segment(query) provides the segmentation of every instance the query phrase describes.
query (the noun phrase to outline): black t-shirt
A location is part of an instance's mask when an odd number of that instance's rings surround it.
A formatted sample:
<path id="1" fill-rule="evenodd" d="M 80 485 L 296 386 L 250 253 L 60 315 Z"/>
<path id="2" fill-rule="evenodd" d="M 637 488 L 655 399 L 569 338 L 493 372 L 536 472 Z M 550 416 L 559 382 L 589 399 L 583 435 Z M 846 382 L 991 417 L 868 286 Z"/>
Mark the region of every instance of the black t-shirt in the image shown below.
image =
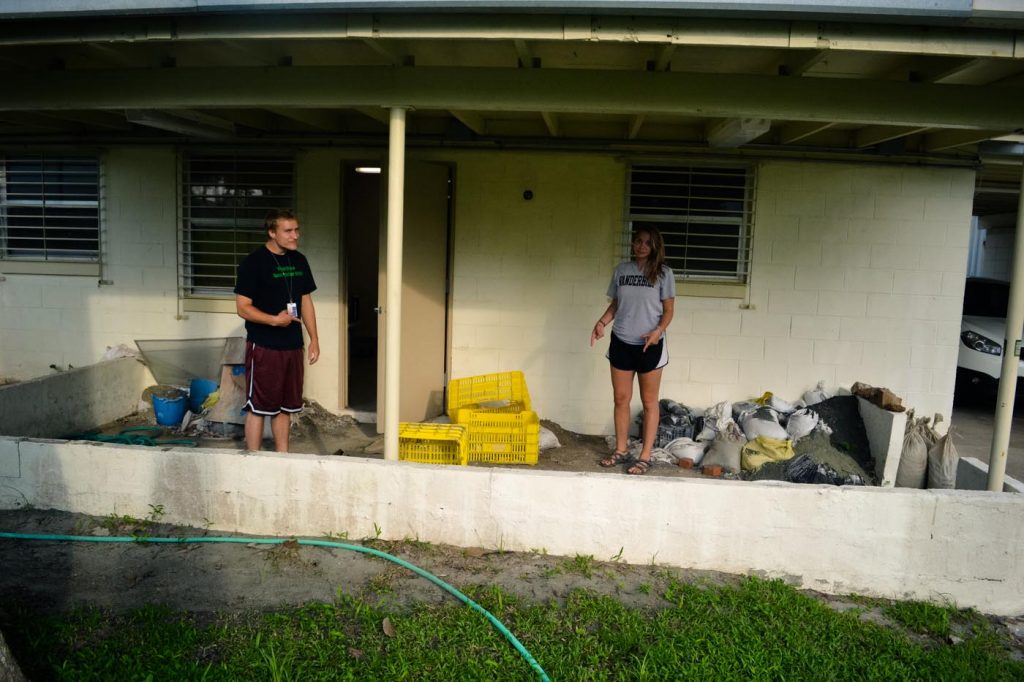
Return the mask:
<path id="1" fill-rule="evenodd" d="M 317 289 L 307 259 L 297 251 L 287 251 L 282 255 L 276 255 L 264 245 L 247 256 L 239 265 L 234 293 L 250 298 L 256 308 L 265 313 L 275 315 L 286 309 L 289 300 L 295 303 L 301 318 L 301 297 Z M 284 327 L 276 327 L 246 320 L 247 339 L 260 346 L 276 349 L 289 349 L 302 348 L 304 344 L 301 322 L 296 322 Z"/>

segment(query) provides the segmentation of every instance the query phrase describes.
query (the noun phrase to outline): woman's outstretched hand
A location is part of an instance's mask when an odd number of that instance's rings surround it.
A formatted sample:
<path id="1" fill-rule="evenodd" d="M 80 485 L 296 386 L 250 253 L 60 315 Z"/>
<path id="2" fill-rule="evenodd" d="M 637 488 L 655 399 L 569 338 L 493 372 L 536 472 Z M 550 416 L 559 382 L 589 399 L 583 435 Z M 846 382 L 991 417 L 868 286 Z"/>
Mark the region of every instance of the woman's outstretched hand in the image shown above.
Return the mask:
<path id="1" fill-rule="evenodd" d="M 590 341 L 591 348 L 597 340 L 601 339 L 604 335 L 604 329 L 605 325 L 599 320 L 599 321 L 595 323 L 591 336 Z"/>

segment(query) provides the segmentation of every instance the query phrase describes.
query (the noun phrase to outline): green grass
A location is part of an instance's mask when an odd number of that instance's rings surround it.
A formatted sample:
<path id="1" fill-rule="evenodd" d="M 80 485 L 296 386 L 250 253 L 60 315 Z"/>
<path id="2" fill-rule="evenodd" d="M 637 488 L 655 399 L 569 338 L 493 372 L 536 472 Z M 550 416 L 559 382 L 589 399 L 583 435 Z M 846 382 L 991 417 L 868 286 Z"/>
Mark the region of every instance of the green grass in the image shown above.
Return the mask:
<path id="1" fill-rule="evenodd" d="M 903 630 L 860 620 L 856 614 L 840 613 L 778 581 L 747 579 L 738 585 L 705 587 L 670 581 L 663 594 L 664 608 L 644 610 L 627 607 L 614 599 L 586 591 L 572 592 L 563 604 L 530 604 L 496 587 L 478 587 L 465 590 L 513 631 L 554 680 L 694 679 L 733 680 L 1024 680 L 1024 663 L 1009 660 L 997 630 L 975 613 L 908 604 L 896 606 L 890 615 L 914 630 L 940 635 L 935 608 L 945 613 L 951 626 L 967 625 L 962 643 L 953 646 L 929 637 L 910 638 Z M 40 617 L 25 609 L 9 610 L 2 629 L 30 679 L 87 680 L 343 680 L 347 679 L 532 680 L 536 674 L 481 615 L 458 603 L 422 604 L 410 609 L 387 609 L 344 595 L 332 603 L 315 603 L 271 613 L 204 617 L 151 606 L 121 616 L 89 609 L 58 617 Z M 907 621 L 895 613 L 918 613 Z"/>
<path id="2" fill-rule="evenodd" d="M 956 612 L 955 607 L 945 607 L 919 602 L 898 602 L 883 608 L 883 613 L 892 620 L 901 624 L 913 631 L 922 634 L 940 637 L 945 637 L 951 634 L 951 621 Z"/>

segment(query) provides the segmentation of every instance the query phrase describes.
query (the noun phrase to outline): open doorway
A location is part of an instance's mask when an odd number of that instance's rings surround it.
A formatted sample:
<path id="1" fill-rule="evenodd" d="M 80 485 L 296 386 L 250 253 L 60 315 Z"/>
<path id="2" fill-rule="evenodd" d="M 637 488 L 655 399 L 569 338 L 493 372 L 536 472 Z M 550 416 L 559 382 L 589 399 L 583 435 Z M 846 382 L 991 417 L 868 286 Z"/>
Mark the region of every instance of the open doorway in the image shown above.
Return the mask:
<path id="1" fill-rule="evenodd" d="M 400 420 L 419 421 L 443 414 L 449 360 L 450 262 L 454 169 L 446 164 L 406 161 L 403 239 Z M 383 427 L 384 351 L 383 328 L 387 317 L 379 315 L 386 292 L 386 174 L 367 164 L 346 164 L 343 169 L 343 233 L 342 270 L 345 274 L 344 295 L 347 306 L 346 336 L 345 407 L 361 420 L 376 421 L 379 429 Z"/>
<path id="2" fill-rule="evenodd" d="M 347 355 L 344 373 L 346 384 L 346 407 L 354 412 L 375 413 L 377 409 L 378 293 L 380 229 L 381 219 L 381 174 L 367 171 L 376 167 L 370 164 L 346 165 L 343 175 L 344 220 L 343 271 L 346 275 L 347 317 Z"/>

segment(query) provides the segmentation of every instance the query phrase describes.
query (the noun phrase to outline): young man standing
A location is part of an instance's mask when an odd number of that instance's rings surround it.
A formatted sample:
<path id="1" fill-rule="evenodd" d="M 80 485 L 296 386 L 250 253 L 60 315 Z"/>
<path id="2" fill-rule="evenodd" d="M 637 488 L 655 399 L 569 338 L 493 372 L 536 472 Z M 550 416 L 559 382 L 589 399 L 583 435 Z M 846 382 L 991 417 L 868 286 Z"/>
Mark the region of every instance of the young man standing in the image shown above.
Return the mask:
<path id="1" fill-rule="evenodd" d="M 235 289 L 237 314 L 244 319 L 247 332 L 246 353 L 247 412 L 244 430 L 247 450 L 260 450 L 265 417 L 270 417 L 276 452 L 287 452 L 291 413 L 301 412 L 303 405 L 302 394 L 304 369 L 302 324 L 309 334 L 309 361 L 312 366 L 320 355 L 314 307 L 311 295 L 316 287 L 307 259 L 298 251 L 299 227 L 295 214 L 286 210 L 275 210 L 265 218 L 266 243 L 244 259 L 239 266 Z"/>

